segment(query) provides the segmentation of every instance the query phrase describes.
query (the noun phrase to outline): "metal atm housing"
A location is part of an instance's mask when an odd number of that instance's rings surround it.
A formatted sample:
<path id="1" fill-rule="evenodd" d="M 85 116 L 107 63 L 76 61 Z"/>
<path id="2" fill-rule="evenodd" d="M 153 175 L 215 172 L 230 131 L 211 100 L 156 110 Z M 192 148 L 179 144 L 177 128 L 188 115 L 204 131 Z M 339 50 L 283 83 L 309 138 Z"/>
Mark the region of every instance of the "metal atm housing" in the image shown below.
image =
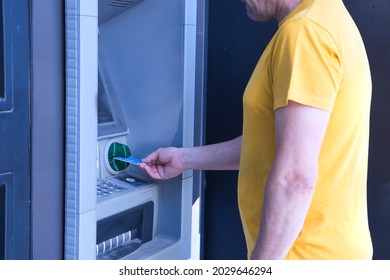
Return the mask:
<path id="1" fill-rule="evenodd" d="M 117 144 L 129 147 L 132 156 L 141 158 L 159 147 L 170 146 L 194 146 L 195 116 L 195 80 L 197 13 L 198 1 L 192 0 L 88 0 L 76 1 L 66 0 L 66 66 L 67 72 L 66 111 L 67 115 L 66 152 L 66 182 L 65 259 L 182 259 L 199 258 L 199 198 L 193 197 L 194 188 L 200 188 L 194 183 L 193 172 L 188 171 L 174 179 L 156 182 L 152 180 L 136 166 L 129 166 L 121 170 L 114 170 L 110 164 L 109 153 L 112 146 Z"/>

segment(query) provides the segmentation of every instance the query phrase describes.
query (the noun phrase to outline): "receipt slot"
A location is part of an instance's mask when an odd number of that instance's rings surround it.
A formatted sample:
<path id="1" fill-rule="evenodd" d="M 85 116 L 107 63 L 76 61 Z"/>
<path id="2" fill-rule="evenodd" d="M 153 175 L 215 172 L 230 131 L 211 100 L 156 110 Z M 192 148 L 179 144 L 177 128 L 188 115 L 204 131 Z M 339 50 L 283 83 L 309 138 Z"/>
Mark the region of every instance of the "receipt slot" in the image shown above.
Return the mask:
<path id="1" fill-rule="evenodd" d="M 159 147 L 168 146 L 188 147 L 194 145 L 194 139 L 199 128 L 195 123 L 195 107 L 197 96 L 195 91 L 196 75 L 197 18 L 201 18 L 198 9 L 200 0 L 154 0 L 132 1 L 102 0 L 66 0 L 66 146 L 65 259 L 197 259 L 200 253 L 200 215 L 199 180 L 194 180 L 193 172 L 189 171 L 173 179 L 155 182 L 136 165 L 114 159 L 117 157 L 129 157 L 142 158 Z"/>

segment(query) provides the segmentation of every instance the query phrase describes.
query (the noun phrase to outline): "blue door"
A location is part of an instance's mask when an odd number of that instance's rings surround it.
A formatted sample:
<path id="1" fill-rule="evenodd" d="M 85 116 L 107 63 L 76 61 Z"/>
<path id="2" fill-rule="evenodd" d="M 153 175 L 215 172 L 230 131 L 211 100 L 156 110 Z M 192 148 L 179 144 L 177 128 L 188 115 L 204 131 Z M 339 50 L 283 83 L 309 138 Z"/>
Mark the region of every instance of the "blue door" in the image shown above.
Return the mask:
<path id="1" fill-rule="evenodd" d="M 30 199 L 30 180 L 29 176 L 30 164 L 30 123 L 29 56 L 29 0 L 0 0 L 0 92 L 0 259 L 29 259 Z"/>

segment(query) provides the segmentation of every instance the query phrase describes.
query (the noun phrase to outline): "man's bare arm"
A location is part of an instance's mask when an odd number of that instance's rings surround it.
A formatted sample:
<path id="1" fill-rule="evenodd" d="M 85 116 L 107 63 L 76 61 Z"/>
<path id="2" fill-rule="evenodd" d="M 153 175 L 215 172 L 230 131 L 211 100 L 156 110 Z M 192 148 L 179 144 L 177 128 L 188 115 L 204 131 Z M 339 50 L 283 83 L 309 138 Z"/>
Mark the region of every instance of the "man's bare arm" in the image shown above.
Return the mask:
<path id="1" fill-rule="evenodd" d="M 272 169 L 269 176 L 266 186 L 263 210 L 257 242 L 251 256 L 252 259 L 284 259 L 302 228 L 308 210 L 311 202 L 317 178 L 318 166 L 318 157 L 329 119 L 329 112 L 290 101 L 286 107 L 276 110 L 275 114 L 276 124 L 276 151 Z"/>
<path id="2" fill-rule="evenodd" d="M 180 148 L 171 147 L 158 149 L 143 159 L 143 163 L 139 166 L 143 169 L 152 177 L 156 179 L 168 179 L 176 176 L 189 169 L 198 170 L 237 170 L 239 166 L 242 139 L 241 136 L 232 140 L 215 144 L 196 147 Z"/>

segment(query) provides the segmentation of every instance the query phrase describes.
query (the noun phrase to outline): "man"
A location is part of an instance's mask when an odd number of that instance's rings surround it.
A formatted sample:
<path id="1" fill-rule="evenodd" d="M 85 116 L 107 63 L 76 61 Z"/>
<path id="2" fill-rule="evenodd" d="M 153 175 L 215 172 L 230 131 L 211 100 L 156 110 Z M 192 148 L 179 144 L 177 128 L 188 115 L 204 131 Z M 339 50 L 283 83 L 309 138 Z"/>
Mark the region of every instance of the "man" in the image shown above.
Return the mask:
<path id="1" fill-rule="evenodd" d="M 369 66 L 363 42 L 355 25 L 341 0 L 243 0 L 250 18 L 257 21 L 279 20 L 278 30 L 263 53 L 249 81 L 243 97 L 244 117 L 242 136 L 227 142 L 200 147 L 159 149 L 145 158 L 141 167 L 151 176 L 158 179 L 166 179 L 176 176 L 187 169 L 219 170 L 239 169 L 239 184 L 238 191 L 239 207 L 248 249 L 248 257 L 252 259 L 369 259 L 373 256 L 367 217 L 366 190 L 371 82 Z"/>

